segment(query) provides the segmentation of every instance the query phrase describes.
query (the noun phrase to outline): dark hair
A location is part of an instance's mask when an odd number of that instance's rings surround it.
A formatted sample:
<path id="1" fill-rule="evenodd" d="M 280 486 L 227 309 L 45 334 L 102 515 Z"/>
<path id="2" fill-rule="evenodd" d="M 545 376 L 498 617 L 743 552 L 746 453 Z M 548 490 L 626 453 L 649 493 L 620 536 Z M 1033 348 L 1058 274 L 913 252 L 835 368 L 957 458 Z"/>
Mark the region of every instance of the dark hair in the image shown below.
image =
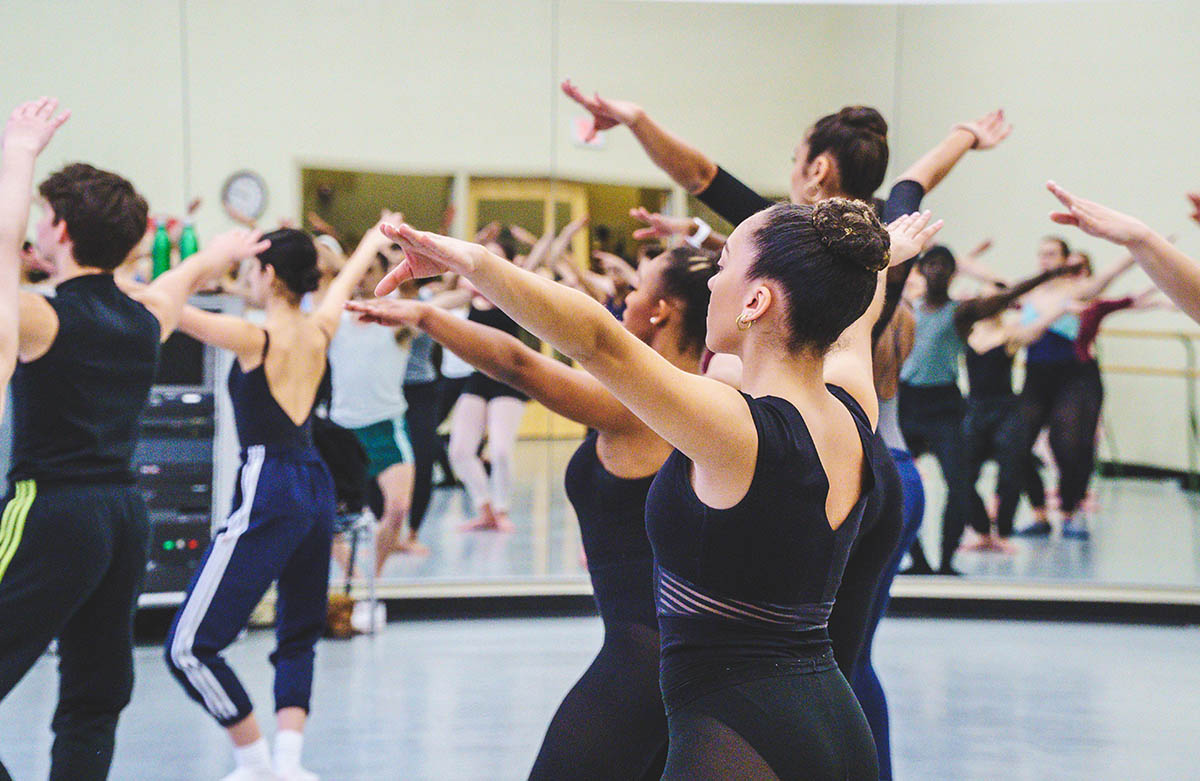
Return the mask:
<path id="1" fill-rule="evenodd" d="M 39 193 L 53 209 L 55 224 L 64 220 L 74 251 L 74 258 L 80 265 L 111 271 L 122 264 L 147 231 L 148 205 L 129 181 L 119 175 L 82 163 L 74 163 L 51 175 L 39 187 Z"/>
<path id="2" fill-rule="evenodd" d="M 813 125 L 808 137 L 808 163 L 823 153 L 830 152 L 836 161 L 842 190 L 853 198 L 869 201 L 884 179 L 889 157 L 887 138 L 888 126 L 881 114 L 874 108 L 865 106 L 846 106 L 835 114 L 824 116 Z"/>
<path id="3" fill-rule="evenodd" d="M 493 241 L 503 250 L 506 259 L 512 260 L 516 257 L 517 251 L 517 241 L 509 228 L 505 227 L 499 233 Z"/>
<path id="4" fill-rule="evenodd" d="M 642 243 L 637 249 L 635 256 L 635 263 L 638 256 L 649 259 L 650 258 L 656 257 L 666 251 L 665 246 L 660 242 L 652 240 Z"/>
<path id="5" fill-rule="evenodd" d="M 792 349 L 813 348 L 823 352 L 836 342 L 842 332 L 866 311 L 875 293 L 879 272 L 888 266 L 890 238 L 871 206 L 864 202 L 834 197 L 813 205 L 777 204 L 765 210 L 765 218 L 754 236 L 758 255 L 750 266 L 748 277 L 772 279 L 782 285 L 790 320 Z"/>
<path id="6" fill-rule="evenodd" d="M 706 322 L 710 293 L 708 282 L 717 272 L 717 254 L 704 250 L 685 246 L 672 249 L 667 256 L 667 263 L 662 274 L 660 293 L 662 297 L 675 299 L 683 303 L 685 308 L 683 316 L 684 326 L 680 349 L 689 349 L 704 350 L 707 330 Z"/>
<path id="7" fill-rule="evenodd" d="M 297 299 L 309 292 L 315 291 L 319 284 L 321 274 L 317 266 L 317 251 L 312 238 L 304 232 L 296 229 L 283 228 L 264 235 L 262 239 L 271 241 L 271 246 L 257 256 L 262 266 L 273 266 L 276 276 Z"/>
<path id="8" fill-rule="evenodd" d="M 929 261 L 940 260 L 949 264 L 951 271 L 954 271 L 957 267 L 956 259 L 951 250 L 947 247 L 943 245 L 936 245 L 931 247 L 921 255 L 918 261 L 918 266 L 922 265 Z"/>
<path id="9" fill-rule="evenodd" d="M 1065 260 L 1070 253 L 1070 249 L 1066 240 L 1057 236 L 1047 236 L 1042 239 L 1043 242 L 1057 243 L 1060 248 L 1062 256 Z"/>

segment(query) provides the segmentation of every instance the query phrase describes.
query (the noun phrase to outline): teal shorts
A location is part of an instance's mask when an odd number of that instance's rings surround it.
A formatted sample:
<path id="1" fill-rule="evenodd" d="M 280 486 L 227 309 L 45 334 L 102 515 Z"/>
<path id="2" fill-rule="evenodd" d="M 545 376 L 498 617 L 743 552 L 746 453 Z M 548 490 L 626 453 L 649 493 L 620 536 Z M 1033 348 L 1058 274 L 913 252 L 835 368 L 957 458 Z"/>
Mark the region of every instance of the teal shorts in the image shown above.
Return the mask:
<path id="1" fill-rule="evenodd" d="M 368 474 L 373 479 L 393 465 L 413 463 L 414 457 L 407 431 L 405 421 L 402 417 L 383 421 L 363 427 L 351 429 L 365 449 L 368 459 Z"/>

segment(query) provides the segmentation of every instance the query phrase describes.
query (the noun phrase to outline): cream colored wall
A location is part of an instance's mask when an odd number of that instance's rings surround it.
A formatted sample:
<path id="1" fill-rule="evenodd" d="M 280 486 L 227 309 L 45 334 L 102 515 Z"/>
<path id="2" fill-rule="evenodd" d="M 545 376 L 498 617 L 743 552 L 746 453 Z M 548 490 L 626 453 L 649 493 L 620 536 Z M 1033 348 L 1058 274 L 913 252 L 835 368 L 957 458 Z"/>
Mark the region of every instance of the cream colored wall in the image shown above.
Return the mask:
<path id="1" fill-rule="evenodd" d="M 1200 185 L 1200 147 L 1194 141 L 1200 94 L 1200 7 L 1190 2 L 904 7 L 517 0 L 425 2 L 414 0 L 192 0 L 154 3 L 8 0 L 0 33 L 0 95 L 9 105 L 34 93 L 58 94 L 77 114 L 41 162 L 40 175 L 68 160 L 85 159 L 132 177 L 156 209 L 178 212 L 192 193 L 205 197 L 199 228 L 207 235 L 229 224 L 219 209 L 219 187 L 229 173 L 245 166 L 259 171 L 270 185 L 269 221 L 300 209 L 300 164 L 413 172 L 543 176 L 637 184 L 665 184 L 626 132 L 610 133 L 604 150 L 580 149 L 569 140 L 569 123 L 580 112 L 557 92 L 557 81 L 569 75 L 585 88 L 640 101 L 662 120 L 756 187 L 771 192 L 786 191 L 791 148 L 813 118 L 848 103 L 877 104 L 891 123 L 893 175 L 942 136 L 953 122 L 1002 104 L 1017 127 L 1004 149 L 970 158 L 928 201 L 949 222 L 943 239 L 959 249 L 987 234 L 998 239 L 992 260 L 1009 274 L 1026 271 L 1052 201 L 1038 189 L 1047 176 L 1144 215 L 1164 229 L 1181 231 L 1181 246 L 1200 255 L 1200 233 L 1186 223 L 1182 192 Z M 1109 408 L 1122 459 L 1171 466 L 1184 465 L 1181 385 L 1169 381 L 1111 378 Z M 1175 365 L 1178 347 L 1111 346 L 1111 360 Z M 1131 316 L 1112 324 L 1192 328 L 1176 315 Z M 1100 261 L 1113 256 L 1096 242 L 1083 241 Z M 191 96 L 186 127 L 181 93 Z M 179 67 L 186 44 L 187 79 Z"/>

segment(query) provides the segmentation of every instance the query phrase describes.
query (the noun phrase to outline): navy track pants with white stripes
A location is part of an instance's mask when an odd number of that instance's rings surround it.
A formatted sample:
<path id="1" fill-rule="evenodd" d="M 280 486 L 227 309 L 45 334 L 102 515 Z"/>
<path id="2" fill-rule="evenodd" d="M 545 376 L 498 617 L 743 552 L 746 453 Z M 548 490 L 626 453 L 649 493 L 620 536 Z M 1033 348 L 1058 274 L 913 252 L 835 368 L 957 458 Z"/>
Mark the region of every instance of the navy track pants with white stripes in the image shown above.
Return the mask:
<path id="1" fill-rule="evenodd" d="M 277 581 L 276 625 L 277 645 L 270 658 L 275 668 L 275 708 L 309 707 L 316 642 L 325 628 L 332 531 L 335 509 L 334 487 L 330 472 L 315 450 L 277 449 L 254 445 L 246 449 L 230 517 L 214 537 L 176 615 L 164 649 L 168 667 L 190 695 L 224 727 L 238 723 L 253 711 L 248 695 L 221 653 L 247 624 L 249 616 L 272 582 Z"/>

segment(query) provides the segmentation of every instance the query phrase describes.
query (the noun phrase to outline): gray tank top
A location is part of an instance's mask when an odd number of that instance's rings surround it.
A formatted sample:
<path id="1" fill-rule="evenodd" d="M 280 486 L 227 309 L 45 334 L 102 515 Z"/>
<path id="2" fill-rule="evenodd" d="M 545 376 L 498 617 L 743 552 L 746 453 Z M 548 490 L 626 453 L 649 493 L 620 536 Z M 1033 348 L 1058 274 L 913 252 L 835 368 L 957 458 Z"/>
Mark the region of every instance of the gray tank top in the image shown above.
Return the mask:
<path id="1" fill-rule="evenodd" d="M 877 426 L 877 432 L 889 449 L 898 450 L 908 452 L 908 447 L 900 428 L 898 416 L 898 395 L 886 400 L 879 399 L 879 414 Z"/>
<path id="2" fill-rule="evenodd" d="M 959 357 L 964 347 L 954 323 L 954 316 L 959 303 L 952 301 L 936 310 L 928 310 L 921 299 L 914 308 L 915 334 L 913 349 L 901 371 L 901 381 L 908 385 L 926 387 L 957 384 Z"/>

